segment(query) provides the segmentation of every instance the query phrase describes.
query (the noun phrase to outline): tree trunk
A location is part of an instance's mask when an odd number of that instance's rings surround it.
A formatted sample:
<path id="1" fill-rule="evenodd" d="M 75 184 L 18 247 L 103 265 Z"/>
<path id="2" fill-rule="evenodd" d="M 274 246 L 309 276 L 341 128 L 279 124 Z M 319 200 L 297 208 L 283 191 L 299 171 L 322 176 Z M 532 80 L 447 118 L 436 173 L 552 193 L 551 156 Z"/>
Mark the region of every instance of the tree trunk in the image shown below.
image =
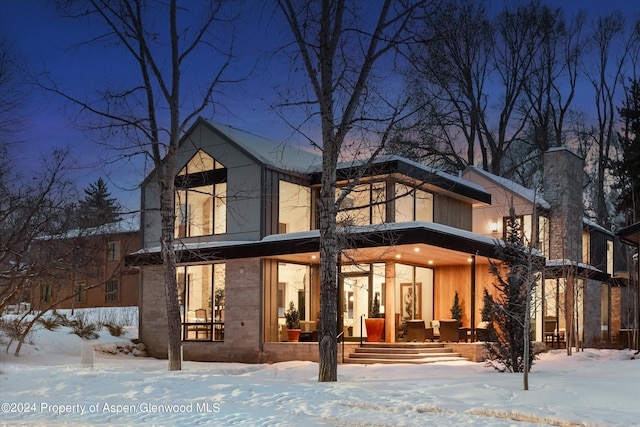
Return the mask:
<path id="1" fill-rule="evenodd" d="M 335 203 L 335 189 L 336 163 L 329 159 L 324 159 L 321 187 L 320 202 L 320 314 L 319 337 L 319 382 L 337 382 L 337 298 L 338 278 L 336 261 L 340 251 L 339 241 L 337 237 Z"/>
<path id="2" fill-rule="evenodd" d="M 172 178 L 167 178 L 161 191 L 161 220 L 162 224 L 161 247 L 163 263 L 167 314 L 168 350 L 168 370 L 172 371 L 177 370 L 181 370 L 182 354 L 181 345 L 181 323 L 177 287 L 176 256 L 174 248 L 174 187 Z"/>

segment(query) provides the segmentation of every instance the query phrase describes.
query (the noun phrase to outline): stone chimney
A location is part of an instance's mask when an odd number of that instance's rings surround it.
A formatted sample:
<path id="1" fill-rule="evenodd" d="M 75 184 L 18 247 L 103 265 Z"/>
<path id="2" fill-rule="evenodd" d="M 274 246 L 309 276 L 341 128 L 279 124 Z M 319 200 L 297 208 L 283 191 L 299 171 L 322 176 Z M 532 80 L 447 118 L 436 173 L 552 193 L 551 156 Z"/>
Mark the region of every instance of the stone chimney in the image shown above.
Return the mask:
<path id="1" fill-rule="evenodd" d="M 583 159 L 579 157 L 566 148 L 553 148 L 544 153 L 544 169 L 543 182 L 544 198 L 550 205 L 551 210 L 549 218 L 550 222 L 550 259 L 567 259 L 578 262 L 582 260 L 582 244 L 583 204 L 582 193 Z"/>

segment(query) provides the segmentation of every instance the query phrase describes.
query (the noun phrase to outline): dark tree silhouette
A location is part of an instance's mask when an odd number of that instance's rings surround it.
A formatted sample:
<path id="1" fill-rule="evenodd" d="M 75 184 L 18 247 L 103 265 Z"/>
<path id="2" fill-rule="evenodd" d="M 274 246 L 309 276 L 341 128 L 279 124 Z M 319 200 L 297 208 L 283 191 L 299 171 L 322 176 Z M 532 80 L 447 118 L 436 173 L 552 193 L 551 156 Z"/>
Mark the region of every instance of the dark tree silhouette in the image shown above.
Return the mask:
<path id="1" fill-rule="evenodd" d="M 617 212 L 622 215 L 627 226 L 640 221 L 640 172 L 638 168 L 640 164 L 640 81 L 636 80 L 631 82 L 627 95 L 622 107 L 618 109 L 623 122 L 624 127 L 619 135 L 619 140 L 621 151 L 621 158 L 613 163 L 613 173 L 617 178 L 617 182 L 614 188 L 618 189 L 620 193 L 616 207 Z"/>
<path id="2" fill-rule="evenodd" d="M 120 220 L 120 215 L 121 207 L 115 198 L 110 197 L 111 195 L 105 182 L 101 177 L 94 183 L 92 183 L 84 190 L 85 198 L 79 202 L 78 217 L 78 223 L 83 227 L 95 227 L 116 222 Z"/>

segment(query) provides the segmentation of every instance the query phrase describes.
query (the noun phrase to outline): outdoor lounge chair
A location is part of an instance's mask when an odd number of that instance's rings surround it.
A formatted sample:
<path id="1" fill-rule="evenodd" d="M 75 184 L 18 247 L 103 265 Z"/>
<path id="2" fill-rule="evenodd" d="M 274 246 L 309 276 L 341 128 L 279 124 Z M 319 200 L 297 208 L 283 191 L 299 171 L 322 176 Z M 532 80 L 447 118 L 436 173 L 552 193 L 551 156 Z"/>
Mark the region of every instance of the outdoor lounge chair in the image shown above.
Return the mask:
<path id="1" fill-rule="evenodd" d="M 445 342 L 458 342 L 460 332 L 459 328 L 460 322 L 454 319 L 454 320 L 439 320 L 440 341 Z"/>
<path id="2" fill-rule="evenodd" d="M 407 323 L 407 341 L 410 342 L 410 341 L 423 342 L 427 340 L 433 340 L 433 328 L 426 328 L 424 320 L 408 320 Z"/>

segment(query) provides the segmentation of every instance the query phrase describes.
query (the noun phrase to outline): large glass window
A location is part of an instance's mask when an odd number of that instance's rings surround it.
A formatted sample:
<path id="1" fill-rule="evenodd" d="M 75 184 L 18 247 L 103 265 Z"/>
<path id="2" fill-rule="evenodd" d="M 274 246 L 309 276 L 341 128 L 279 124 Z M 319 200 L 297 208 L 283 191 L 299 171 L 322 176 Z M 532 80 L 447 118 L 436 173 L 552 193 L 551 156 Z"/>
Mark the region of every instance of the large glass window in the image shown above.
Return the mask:
<path id="1" fill-rule="evenodd" d="M 418 319 L 424 320 L 428 325 L 433 318 L 433 270 L 428 268 L 412 266 L 403 264 L 395 264 L 396 282 L 396 313 L 399 314 L 399 319 L 405 320 Z"/>
<path id="2" fill-rule="evenodd" d="M 546 216 L 538 215 L 538 248 L 540 251 L 546 258 L 550 257 L 549 232 L 549 220 Z"/>
<path id="3" fill-rule="evenodd" d="M 182 267 L 178 267 L 178 274 L 179 300 L 181 307 L 184 340 L 211 340 L 220 341 L 224 339 L 225 282 L 225 264 L 207 264 Z"/>
<path id="4" fill-rule="evenodd" d="M 309 284 L 310 270 L 309 266 L 299 264 L 285 263 L 279 263 L 278 268 L 278 316 L 282 325 L 284 321 L 285 312 L 292 301 L 299 312 L 301 321 L 309 321 L 316 320 L 317 313 L 312 314 L 309 309 L 311 302 L 310 288 Z"/>
<path id="5" fill-rule="evenodd" d="M 337 223 L 341 226 L 358 226 L 374 224 L 381 224 L 386 222 L 386 187 L 384 182 L 375 182 L 354 186 L 350 193 L 343 199 L 337 217 Z M 336 198 L 338 198 L 343 190 L 338 188 L 336 191 Z"/>
<path id="6" fill-rule="evenodd" d="M 433 196 L 431 193 L 402 184 L 396 182 L 395 187 L 395 222 L 403 222 L 418 221 L 433 222 Z"/>
<path id="7" fill-rule="evenodd" d="M 278 233 L 287 233 L 305 231 L 309 231 L 311 224 L 311 192 L 310 188 L 304 186 L 281 180 L 279 183 L 279 228 Z"/>
<path id="8" fill-rule="evenodd" d="M 362 264 L 358 265 L 348 264 L 342 266 L 341 273 L 343 276 L 343 303 L 342 312 L 344 333 L 346 337 L 367 337 L 366 329 L 363 325 L 362 319 L 370 317 L 373 313 L 374 302 L 377 298 L 378 310 L 378 314 L 384 317 L 386 308 L 385 281 L 385 263 L 375 263 L 373 264 Z"/>
<path id="9" fill-rule="evenodd" d="M 177 238 L 226 233 L 226 197 L 227 193 L 226 170 L 223 165 L 202 151 L 198 152 L 177 175 L 176 182 L 175 208 L 176 214 L 175 232 Z"/>
<path id="10" fill-rule="evenodd" d="M 582 232 L 582 262 L 586 264 L 591 264 L 590 247 L 590 234 L 586 232 Z"/>

